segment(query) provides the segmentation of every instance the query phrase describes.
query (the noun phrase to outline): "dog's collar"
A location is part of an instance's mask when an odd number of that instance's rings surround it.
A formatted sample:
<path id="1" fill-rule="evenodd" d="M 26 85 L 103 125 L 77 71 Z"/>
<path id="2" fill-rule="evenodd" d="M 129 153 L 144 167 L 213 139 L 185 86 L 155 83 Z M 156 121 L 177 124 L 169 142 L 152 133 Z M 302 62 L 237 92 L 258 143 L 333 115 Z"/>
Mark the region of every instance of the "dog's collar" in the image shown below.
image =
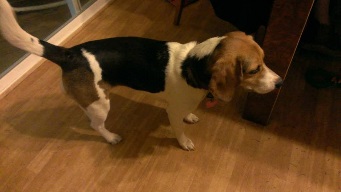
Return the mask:
<path id="1" fill-rule="evenodd" d="M 206 98 L 210 99 L 214 99 L 214 95 L 210 92 L 208 92 L 206 96 Z"/>
<path id="2" fill-rule="evenodd" d="M 205 104 L 206 108 L 211 108 L 217 105 L 218 104 L 218 100 L 214 98 L 214 95 L 210 92 L 206 95 L 206 99 Z"/>

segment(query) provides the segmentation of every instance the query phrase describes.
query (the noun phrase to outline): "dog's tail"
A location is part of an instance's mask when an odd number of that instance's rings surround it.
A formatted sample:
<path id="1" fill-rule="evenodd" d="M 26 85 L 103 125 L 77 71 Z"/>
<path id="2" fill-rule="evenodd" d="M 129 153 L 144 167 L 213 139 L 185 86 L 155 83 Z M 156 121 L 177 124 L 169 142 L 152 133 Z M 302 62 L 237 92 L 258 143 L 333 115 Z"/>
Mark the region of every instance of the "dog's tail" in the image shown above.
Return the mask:
<path id="1" fill-rule="evenodd" d="M 66 48 L 60 47 L 50 44 L 31 35 L 22 29 L 17 22 L 15 14 L 13 9 L 9 3 L 5 0 L 0 0 L 0 29 L 5 39 L 11 44 L 16 47 L 28 52 L 48 59 L 61 66 L 65 63 L 65 56 Z"/>

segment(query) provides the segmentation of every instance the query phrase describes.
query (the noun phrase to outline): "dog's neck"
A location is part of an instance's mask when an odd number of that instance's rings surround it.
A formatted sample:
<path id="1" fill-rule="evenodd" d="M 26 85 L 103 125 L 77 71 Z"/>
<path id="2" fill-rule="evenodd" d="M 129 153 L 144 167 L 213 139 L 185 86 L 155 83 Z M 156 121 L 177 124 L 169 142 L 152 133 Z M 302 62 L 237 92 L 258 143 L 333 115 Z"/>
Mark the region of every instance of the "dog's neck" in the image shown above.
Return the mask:
<path id="1" fill-rule="evenodd" d="M 210 57 L 217 46 L 224 37 L 215 37 L 207 40 L 197 45 L 191 49 L 186 58 L 183 62 L 182 65 L 182 75 L 186 80 L 189 85 L 195 88 L 203 89 L 208 90 L 211 77 L 211 72 L 209 71 L 209 67 L 208 65 Z"/>

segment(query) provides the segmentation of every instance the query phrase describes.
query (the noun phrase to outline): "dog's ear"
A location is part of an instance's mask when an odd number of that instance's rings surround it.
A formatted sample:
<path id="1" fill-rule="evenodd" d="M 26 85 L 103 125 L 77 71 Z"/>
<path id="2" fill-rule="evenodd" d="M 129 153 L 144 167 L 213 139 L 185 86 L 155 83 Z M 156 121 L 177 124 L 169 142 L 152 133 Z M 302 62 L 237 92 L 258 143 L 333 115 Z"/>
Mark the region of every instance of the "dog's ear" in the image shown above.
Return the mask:
<path id="1" fill-rule="evenodd" d="M 214 63 L 211 69 L 212 75 L 209 86 L 209 89 L 213 95 L 219 99 L 224 101 L 227 102 L 231 100 L 233 98 L 236 88 L 240 82 L 240 80 L 242 73 L 242 67 L 239 63 L 237 57 L 236 59 L 232 59 L 228 60 L 224 59 L 219 60 Z"/>

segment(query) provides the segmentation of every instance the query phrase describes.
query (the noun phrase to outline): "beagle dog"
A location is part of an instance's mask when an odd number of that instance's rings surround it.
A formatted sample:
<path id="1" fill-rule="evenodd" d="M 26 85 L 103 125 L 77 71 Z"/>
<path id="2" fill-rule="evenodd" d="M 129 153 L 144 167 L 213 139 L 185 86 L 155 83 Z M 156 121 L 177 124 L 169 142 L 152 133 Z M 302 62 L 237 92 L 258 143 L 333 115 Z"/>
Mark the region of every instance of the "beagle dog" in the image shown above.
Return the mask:
<path id="1" fill-rule="evenodd" d="M 115 144 L 122 140 L 120 136 L 107 130 L 104 125 L 110 108 L 109 92 L 112 87 L 122 85 L 138 90 L 157 94 L 163 98 L 168 104 L 166 109 L 171 126 L 181 147 L 186 150 L 194 150 L 194 144 L 183 132 L 184 120 L 191 123 L 195 123 L 200 119 L 192 113 L 209 92 L 214 97 L 214 101 L 220 100 L 226 102 L 231 100 L 237 87 L 242 87 L 248 90 L 263 94 L 269 92 L 282 85 L 282 79 L 264 64 L 264 53 L 260 46 L 254 41 L 252 37 L 242 32 L 231 32 L 221 37 L 214 37 L 200 43 L 194 42 L 183 44 L 136 37 L 119 37 L 87 42 L 70 48 L 60 47 L 39 39 L 27 33 L 18 25 L 11 7 L 7 1 L 0 0 L 0 22 L 2 34 L 6 40 L 14 46 L 52 61 L 61 67 L 63 85 L 67 94 L 77 102 L 91 120 L 91 127 L 98 131 L 109 143 Z"/>

